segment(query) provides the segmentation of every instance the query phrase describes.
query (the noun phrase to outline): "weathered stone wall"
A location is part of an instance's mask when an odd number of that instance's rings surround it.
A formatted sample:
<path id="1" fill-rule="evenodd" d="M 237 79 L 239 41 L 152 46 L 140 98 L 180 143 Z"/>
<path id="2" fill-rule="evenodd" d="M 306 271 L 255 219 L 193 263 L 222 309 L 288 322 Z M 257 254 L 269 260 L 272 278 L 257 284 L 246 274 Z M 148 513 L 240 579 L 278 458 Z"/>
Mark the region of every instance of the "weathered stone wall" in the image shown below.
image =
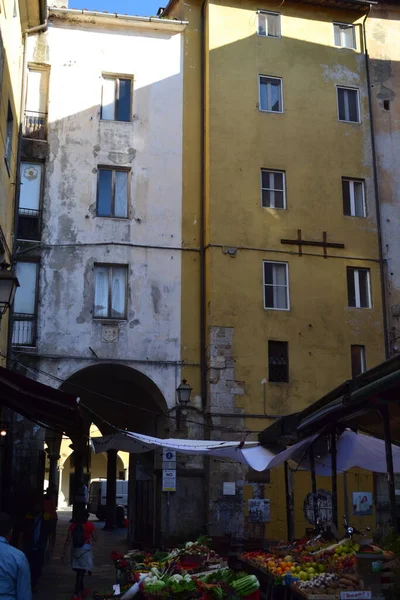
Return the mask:
<path id="1" fill-rule="evenodd" d="M 233 344 L 234 328 L 230 327 L 211 327 L 209 331 L 209 344 L 208 348 L 209 362 L 209 407 L 211 431 L 211 439 L 240 440 L 242 436 L 240 432 L 244 430 L 244 419 L 240 416 L 244 411 L 236 406 L 236 397 L 244 395 L 244 382 L 235 380 L 235 364 Z M 243 489 L 246 469 L 238 463 L 209 459 L 209 531 L 213 536 L 230 535 L 241 538 L 244 534 Z M 228 496 L 223 494 L 223 482 L 235 482 L 236 488 L 236 495 Z"/>

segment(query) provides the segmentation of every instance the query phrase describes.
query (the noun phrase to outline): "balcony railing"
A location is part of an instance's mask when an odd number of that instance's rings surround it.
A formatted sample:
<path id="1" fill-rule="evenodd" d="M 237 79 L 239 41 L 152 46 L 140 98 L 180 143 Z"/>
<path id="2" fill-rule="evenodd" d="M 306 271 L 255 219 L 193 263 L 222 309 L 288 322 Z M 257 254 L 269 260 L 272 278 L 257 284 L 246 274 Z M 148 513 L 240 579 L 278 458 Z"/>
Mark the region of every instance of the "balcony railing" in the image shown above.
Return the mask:
<path id="1" fill-rule="evenodd" d="M 47 113 L 38 112 L 26 110 L 25 112 L 24 133 L 24 137 L 34 139 L 45 140 L 47 137 Z"/>
<path id="2" fill-rule="evenodd" d="M 34 346 L 36 341 L 36 325 L 37 317 L 35 314 L 19 313 L 13 313 L 13 329 L 12 344 L 16 346 Z"/>
<path id="3" fill-rule="evenodd" d="M 41 211 L 39 210 L 31 209 L 20 207 L 18 213 L 18 217 L 17 238 L 23 240 L 41 241 L 40 240 Z"/>

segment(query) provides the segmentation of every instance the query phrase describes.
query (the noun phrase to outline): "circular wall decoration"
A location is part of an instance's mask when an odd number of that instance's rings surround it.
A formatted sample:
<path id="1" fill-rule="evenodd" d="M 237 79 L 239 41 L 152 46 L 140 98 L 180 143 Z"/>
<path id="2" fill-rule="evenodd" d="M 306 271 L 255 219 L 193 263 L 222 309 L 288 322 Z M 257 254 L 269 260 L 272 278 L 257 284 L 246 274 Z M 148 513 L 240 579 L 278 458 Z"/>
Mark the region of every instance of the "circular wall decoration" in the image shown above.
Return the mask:
<path id="1" fill-rule="evenodd" d="M 31 166 L 24 168 L 24 178 L 25 178 L 30 181 L 33 180 L 37 179 L 39 173 L 38 169 L 32 166 Z"/>

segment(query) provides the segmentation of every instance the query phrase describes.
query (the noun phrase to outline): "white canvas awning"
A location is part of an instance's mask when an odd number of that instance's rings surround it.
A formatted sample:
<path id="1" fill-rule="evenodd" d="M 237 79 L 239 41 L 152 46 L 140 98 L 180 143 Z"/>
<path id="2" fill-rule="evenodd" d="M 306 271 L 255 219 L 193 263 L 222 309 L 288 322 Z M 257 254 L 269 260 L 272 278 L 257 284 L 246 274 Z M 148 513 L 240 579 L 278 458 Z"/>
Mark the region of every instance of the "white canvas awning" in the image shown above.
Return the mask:
<path id="1" fill-rule="evenodd" d="M 262 471 L 276 467 L 282 464 L 286 461 L 291 460 L 307 470 L 311 470 L 309 461 L 306 455 L 307 448 L 315 441 L 319 434 L 308 437 L 283 451 L 276 454 L 255 442 L 221 441 L 177 439 L 170 438 L 163 439 L 131 432 L 121 431 L 115 434 L 91 439 L 96 453 L 104 452 L 110 449 L 125 451 L 131 453 L 144 453 L 162 447 L 185 454 L 196 455 L 206 455 L 219 459 L 230 459 L 248 466 L 257 471 Z M 386 463 L 385 442 L 379 439 L 350 431 L 345 431 L 339 437 L 337 443 L 337 473 L 345 472 L 354 467 L 359 467 L 370 471 L 383 473 L 387 471 Z M 315 458 L 316 475 L 327 476 L 331 475 L 331 457 L 329 453 Z M 400 474 L 400 450 L 398 446 L 392 445 L 394 472 Z"/>
<path id="2" fill-rule="evenodd" d="M 250 467 L 257 471 L 262 471 L 273 468 L 290 459 L 300 461 L 306 449 L 315 439 L 317 435 L 305 439 L 277 455 L 263 447 L 257 442 L 247 442 L 243 443 L 236 441 L 222 441 L 175 439 L 163 439 L 130 432 L 121 432 L 103 437 L 91 438 L 96 453 L 104 452 L 111 449 L 124 451 L 132 453 L 144 453 L 162 447 L 182 453 L 193 455 L 206 455 L 220 459 L 230 459 Z"/>
<path id="3" fill-rule="evenodd" d="M 382 473 L 387 473 L 385 445 L 384 440 L 347 430 L 340 435 L 337 441 L 337 472 L 339 473 L 347 471 L 354 467 L 359 467 L 373 472 Z M 315 470 L 317 475 L 326 476 L 331 475 L 332 471 L 331 466 L 331 458 L 330 453 L 315 459 Z M 400 448 L 392 444 L 392 449 L 394 469 L 394 473 L 400 473 Z M 308 459 L 304 459 L 300 465 L 310 471 L 310 465 Z"/>

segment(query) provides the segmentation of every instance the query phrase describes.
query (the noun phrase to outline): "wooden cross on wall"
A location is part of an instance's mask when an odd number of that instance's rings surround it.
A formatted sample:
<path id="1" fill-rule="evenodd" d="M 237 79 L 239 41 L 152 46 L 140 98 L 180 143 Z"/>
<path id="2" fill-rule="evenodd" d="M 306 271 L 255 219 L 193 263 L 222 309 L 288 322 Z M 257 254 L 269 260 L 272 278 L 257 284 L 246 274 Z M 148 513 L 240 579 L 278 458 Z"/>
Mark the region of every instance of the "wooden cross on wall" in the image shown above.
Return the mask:
<path id="1" fill-rule="evenodd" d="M 323 247 L 323 254 L 324 258 L 328 258 L 327 251 L 328 248 L 337 248 L 344 249 L 345 245 L 341 243 L 327 242 L 327 232 L 324 231 L 322 237 L 323 237 L 322 241 L 306 240 L 302 239 L 301 229 L 297 229 L 297 239 L 281 239 L 281 243 L 284 244 L 297 245 L 298 247 L 299 256 L 302 256 L 302 247 L 305 246 Z"/>

